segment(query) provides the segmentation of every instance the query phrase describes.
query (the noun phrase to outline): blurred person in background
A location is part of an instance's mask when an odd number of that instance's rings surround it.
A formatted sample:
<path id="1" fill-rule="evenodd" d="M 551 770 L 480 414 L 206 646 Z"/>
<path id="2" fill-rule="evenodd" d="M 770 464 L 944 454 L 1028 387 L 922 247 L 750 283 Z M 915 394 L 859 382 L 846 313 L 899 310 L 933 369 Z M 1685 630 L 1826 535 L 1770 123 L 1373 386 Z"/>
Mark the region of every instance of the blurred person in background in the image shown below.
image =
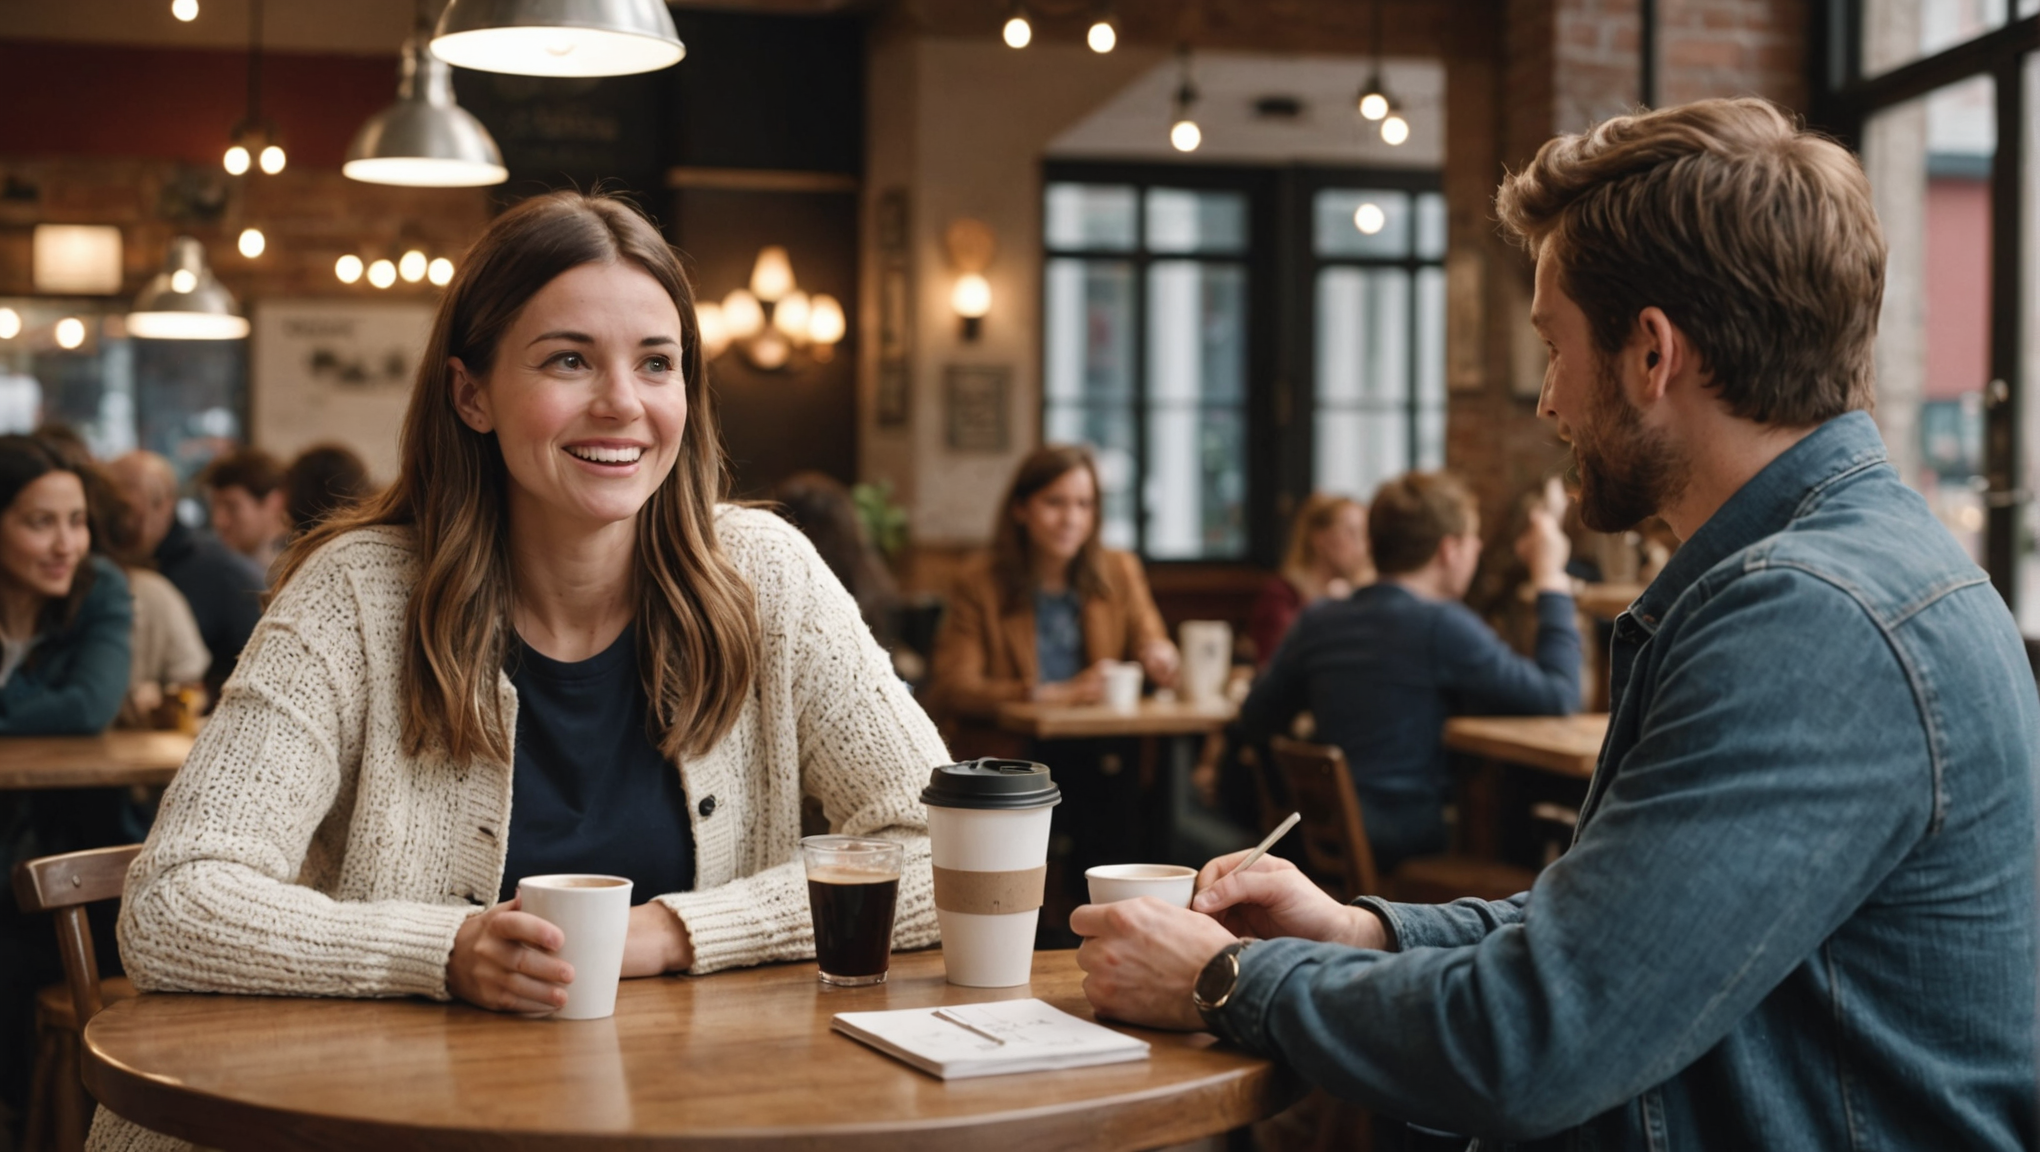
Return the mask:
<path id="1" fill-rule="evenodd" d="M 1326 599 L 1343 599 L 1375 577 L 1368 551 L 1366 506 L 1349 497 L 1318 492 L 1309 497 L 1295 515 L 1287 552 L 1279 574 L 1266 581 L 1251 610 L 1247 632 L 1254 645 L 1256 664 L 1265 669 L 1297 616 L 1308 606 Z"/>
<path id="2" fill-rule="evenodd" d="M 230 549 L 210 533 L 184 525 L 176 516 L 178 480 L 171 462 L 152 452 L 134 451 L 114 460 L 108 470 L 116 487 L 134 510 L 137 554 L 153 558 L 157 568 L 183 596 L 197 622 L 203 642 L 211 657 L 204 683 L 215 700 L 260 617 L 265 586 L 264 572 L 252 561 Z"/>
<path id="3" fill-rule="evenodd" d="M 1315 716 L 1315 740 L 1343 749 L 1361 801 L 1365 830 L 1383 875 L 1409 857 L 1438 853 L 1448 848 L 1444 806 L 1452 784 L 1440 733 L 1451 713 L 1567 714 L 1580 703 L 1580 646 L 1566 566 L 1570 546 L 1552 513 L 1539 506 L 1515 546 L 1534 578 L 1539 625 L 1534 660 L 1516 654 L 1462 602 L 1482 553 L 1478 510 L 1466 485 L 1448 473 L 1410 473 L 1381 485 L 1371 506 L 1368 529 L 1378 580 L 1345 599 L 1308 607 L 1241 709 L 1239 726 L 1243 739 L 1256 744 L 1286 731 L 1299 711 Z"/>
<path id="4" fill-rule="evenodd" d="M 781 514 L 807 536 L 827 566 L 857 602 L 864 621 L 876 640 L 891 653 L 897 671 L 903 653 L 898 644 L 898 614 L 902 603 L 896 582 L 869 538 L 850 491 L 831 476 L 813 470 L 799 472 L 781 482 L 773 492 Z"/>
<path id="5" fill-rule="evenodd" d="M 222 543 L 250 560 L 266 574 L 282 549 L 289 530 L 285 509 L 284 467 L 273 455 L 259 448 L 249 447 L 231 451 L 214 458 L 200 473 L 197 482 L 206 495 L 211 527 Z"/>
<path id="6" fill-rule="evenodd" d="M 285 511 L 290 533 L 294 535 L 306 532 L 336 512 L 360 503 L 376 492 L 366 465 L 358 454 L 336 443 L 307 448 L 289 466 L 284 476 Z"/>

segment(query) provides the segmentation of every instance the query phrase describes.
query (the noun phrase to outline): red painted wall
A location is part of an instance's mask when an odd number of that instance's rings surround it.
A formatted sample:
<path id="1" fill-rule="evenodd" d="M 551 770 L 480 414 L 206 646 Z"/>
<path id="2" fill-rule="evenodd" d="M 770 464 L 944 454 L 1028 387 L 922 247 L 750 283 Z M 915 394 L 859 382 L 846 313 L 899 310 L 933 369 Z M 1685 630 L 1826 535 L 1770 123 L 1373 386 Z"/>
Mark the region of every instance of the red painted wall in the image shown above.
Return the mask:
<path id="1" fill-rule="evenodd" d="M 1989 185 L 1985 180 L 1935 177 L 1927 182 L 1924 321 L 1927 359 L 1925 389 L 1927 399 L 1950 399 L 1981 390 L 1989 380 L 1989 333 L 1990 313 L 1989 260 L 1991 244 Z"/>
<path id="2" fill-rule="evenodd" d="M 0 144 L 0 156 L 35 158 L 79 155 L 218 162 L 247 106 L 247 56 L 246 52 L 128 47 L 0 39 Z M 266 52 L 263 67 L 262 111 L 279 128 L 291 163 L 337 168 L 354 133 L 369 116 L 396 99 L 397 58 Z"/>

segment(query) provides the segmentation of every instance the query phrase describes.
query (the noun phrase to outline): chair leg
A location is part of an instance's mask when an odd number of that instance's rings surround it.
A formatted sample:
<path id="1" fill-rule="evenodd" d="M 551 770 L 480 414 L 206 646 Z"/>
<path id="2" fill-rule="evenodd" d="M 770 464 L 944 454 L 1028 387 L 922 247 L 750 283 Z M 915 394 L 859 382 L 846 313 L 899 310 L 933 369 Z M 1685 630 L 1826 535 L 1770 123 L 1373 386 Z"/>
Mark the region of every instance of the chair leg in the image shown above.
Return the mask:
<path id="1" fill-rule="evenodd" d="M 53 1029 L 37 1026 L 37 1054 L 33 1069 L 22 1144 L 22 1152 L 49 1152 L 53 1148 L 51 1131 L 55 1084 L 61 1051 L 59 1036 Z"/>
<path id="2" fill-rule="evenodd" d="M 76 1034 L 65 1031 L 56 1033 L 62 1056 L 52 1066 L 55 1143 L 58 1152 L 83 1152 L 86 1135 L 89 1129 L 93 1104 L 82 1083 L 81 1048 Z"/>

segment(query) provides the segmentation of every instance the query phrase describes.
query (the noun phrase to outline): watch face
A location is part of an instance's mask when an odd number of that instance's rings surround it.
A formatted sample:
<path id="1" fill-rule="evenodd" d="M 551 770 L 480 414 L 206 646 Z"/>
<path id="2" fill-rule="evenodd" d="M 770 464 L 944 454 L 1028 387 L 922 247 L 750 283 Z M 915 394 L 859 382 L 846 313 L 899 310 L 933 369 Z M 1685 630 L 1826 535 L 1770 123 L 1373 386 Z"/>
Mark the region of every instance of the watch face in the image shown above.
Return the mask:
<path id="1" fill-rule="evenodd" d="M 1233 945 L 1216 955 L 1201 971 L 1194 989 L 1195 1000 L 1202 1006 L 1218 1006 L 1229 996 L 1237 980 L 1238 971 L 1237 954 L 1240 946 Z"/>

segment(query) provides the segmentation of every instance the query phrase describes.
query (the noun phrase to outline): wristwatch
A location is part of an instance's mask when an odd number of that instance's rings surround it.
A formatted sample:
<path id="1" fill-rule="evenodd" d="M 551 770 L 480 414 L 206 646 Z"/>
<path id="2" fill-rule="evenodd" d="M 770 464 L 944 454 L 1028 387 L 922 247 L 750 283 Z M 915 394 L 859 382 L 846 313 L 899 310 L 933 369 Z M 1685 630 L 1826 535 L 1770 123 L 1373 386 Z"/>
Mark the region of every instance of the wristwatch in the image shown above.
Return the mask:
<path id="1" fill-rule="evenodd" d="M 1236 987 L 1240 970 L 1239 955 L 1257 940 L 1246 937 L 1222 949 L 1203 968 L 1193 986 L 1192 999 L 1194 1005 L 1207 1025 L 1218 1032 L 1215 1014 L 1229 1003 Z"/>

